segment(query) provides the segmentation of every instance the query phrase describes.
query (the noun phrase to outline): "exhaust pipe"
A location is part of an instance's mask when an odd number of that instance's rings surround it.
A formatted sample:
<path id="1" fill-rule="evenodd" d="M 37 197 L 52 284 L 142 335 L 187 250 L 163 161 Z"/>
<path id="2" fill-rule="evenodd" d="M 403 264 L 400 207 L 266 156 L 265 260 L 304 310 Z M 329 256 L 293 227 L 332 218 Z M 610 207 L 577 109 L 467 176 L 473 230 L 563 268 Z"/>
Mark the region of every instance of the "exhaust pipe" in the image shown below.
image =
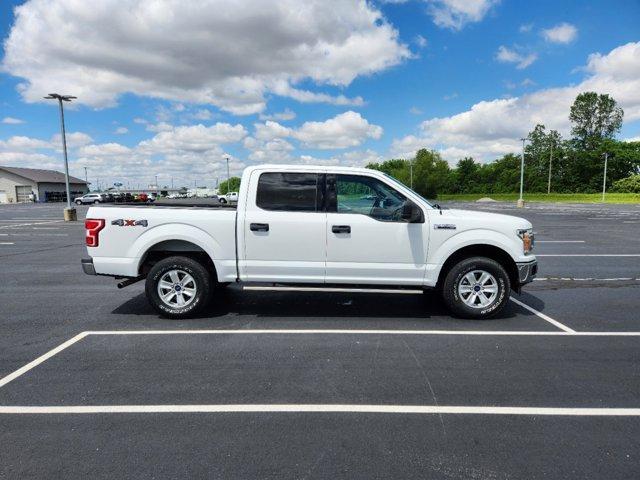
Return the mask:
<path id="1" fill-rule="evenodd" d="M 143 279 L 145 277 L 141 276 L 137 276 L 139 277 L 134 277 L 128 278 L 122 281 L 117 284 L 117 288 L 120 289 L 124 288 L 133 284 Z"/>

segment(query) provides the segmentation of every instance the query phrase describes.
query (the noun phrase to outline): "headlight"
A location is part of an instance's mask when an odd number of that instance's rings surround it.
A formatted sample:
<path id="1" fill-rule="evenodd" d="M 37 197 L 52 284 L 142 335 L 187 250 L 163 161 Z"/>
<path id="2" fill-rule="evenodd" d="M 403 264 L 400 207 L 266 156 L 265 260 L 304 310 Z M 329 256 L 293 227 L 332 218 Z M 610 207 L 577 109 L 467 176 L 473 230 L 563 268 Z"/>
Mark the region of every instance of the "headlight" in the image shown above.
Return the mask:
<path id="1" fill-rule="evenodd" d="M 517 234 L 521 239 L 523 243 L 523 250 L 525 254 L 530 252 L 534 248 L 535 239 L 533 229 L 523 229 L 517 230 Z"/>

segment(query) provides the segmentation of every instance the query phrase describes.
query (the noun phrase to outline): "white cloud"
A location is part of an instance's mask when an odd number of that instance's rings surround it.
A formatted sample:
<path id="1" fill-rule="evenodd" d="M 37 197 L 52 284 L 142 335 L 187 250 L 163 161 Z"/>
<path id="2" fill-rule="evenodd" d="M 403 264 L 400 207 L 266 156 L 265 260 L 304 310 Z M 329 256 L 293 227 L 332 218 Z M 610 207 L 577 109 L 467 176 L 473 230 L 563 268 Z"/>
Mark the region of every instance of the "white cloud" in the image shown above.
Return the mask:
<path id="1" fill-rule="evenodd" d="M 204 109 L 198 109 L 197 111 L 192 114 L 192 118 L 196 119 L 197 120 L 208 120 L 212 118 L 212 114 L 210 110 Z"/>
<path id="2" fill-rule="evenodd" d="M 419 48 L 425 48 L 428 44 L 428 42 L 426 38 L 421 35 L 417 35 L 414 40 L 414 41 Z"/>
<path id="3" fill-rule="evenodd" d="M 129 132 L 128 128 L 124 127 L 117 127 L 114 133 L 120 135 L 125 134 Z"/>
<path id="4" fill-rule="evenodd" d="M 542 30 L 542 35 L 546 41 L 553 43 L 567 44 L 572 42 L 577 38 L 578 30 L 574 25 L 565 22 L 557 25 L 551 28 Z"/>
<path id="5" fill-rule="evenodd" d="M 446 101 L 454 99 L 458 97 L 458 93 L 456 92 L 454 92 L 454 93 L 446 95 L 442 98 Z"/>
<path id="6" fill-rule="evenodd" d="M 92 143 L 93 141 L 92 137 L 82 132 L 72 132 L 65 135 L 66 139 L 67 147 L 72 148 L 78 147 Z M 51 143 L 55 145 L 56 148 L 62 148 L 62 140 L 60 134 L 56 134 L 51 138 Z"/>
<path id="7" fill-rule="evenodd" d="M 520 33 L 527 33 L 531 32 L 533 28 L 533 24 L 531 23 L 527 23 L 529 24 L 524 24 L 520 25 L 519 30 Z"/>
<path id="8" fill-rule="evenodd" d="M 153 153 L 161 153 L 185 151 L 188 152 L 202 152 L 216 148 L 221 144 L 226 143 L 233 143 L 242 140 L 247 134 L 245 129 L 241 124 L 231 125 L 227 123 L 217 123 L 209 127 L 201 125 L 171 127 L 171 129 L 162 131 L 158 133 L 151 139 L 140 142 L 139 147 L 142 151 Z"/>
<path id="9" fill-rule="evenodd" d="M 287 107 L 284 111 L 271 114 L 262 114 L 259 116 L 260 120 L 266 120 L 285 121 L 292 120 L 296 118 L 296 113 L 288 108 Z"/>
<path id="10" fill-rule="evenodd" d="M 424 113 L 422 109 L 418 108 L 419 107 L 412 106 L 409 110 L 410 113 L 414 115 L 420 115 Z"/>
<path id="11" fill-rule="evenodd" d="M 382 135 L 383 131 L 382 127 L 371 124 L 358 113 L 352 111 L 348 111 L 324 122 L 306 122 L 295 132 L 294 136 L 308 147 L 323 149 L 345 148 L 358 146 L 368 138 L 379 139 Z"/>
<path id="12" fill-rule="evenodd" d="M 579 84 L 565 87 L 542 89 L 514 98 L 483 101 L 475 104 L 467 111 L 447 117 L 433 118 L 422 123 L 417 134 L 394 140 L 391 151 L 396 155 L 411 156 L 421 147 L 439 149 L 447 159 L 453 161 L 467 155 L 483 160 L 491 159 L 509 152 L 519 151 L 519 138 L 527 134 L 538 123 L 542 123 L 549 129 L 557 129 L 565 135 L 569 134 L 570 128 L 568 117 L 570 107 L 578 93 L 588 91 L 611 94 L 625 111 L 625 121 L 640 120 L 640 42 L 619 46 L 605 55 L 595 54 L 589 56 L 585 70 L 588 74 Z"/>
<path id="13" fill-rule="evenodd" d="M 4 117 L 0 123 L 14 125 L 26 123 L 23 120 L 12 117 Z"/>
<path id="14" fill-rule="evenodd" d="M 428 4 L 428 11 L 436 25 L 454 30 L 460 30 L 467 24 L 481 21 L 495 4 L 499 3 L 499 0 L 427 0 Z"/>
<path id="15" fill-rule="evenodd" d="M 26 101 L 37 102 L 49 91 L 64 90 L 78 96 L 77 102 L 96 107 L 113 106 L 121 94 L 129 93 L 191 104 L 210 104 L 236 114 L 249 114 L 263 111 L 268 93 L 288 96 L 304 102 L 327 102 L 342 105 L 362 104 L 363 99 L 299 89 L 294 86 L 307 79 L 314 85 L 346 86 L 359 76 L 380 72 L 411 57 L 409 49 L 399 41 L 397 32 L 371 3 L 359 0 L 328 2 L 324 0 L 281 0 L 277 2 L 212 0 L 185 0 L 179 1 L 131 0 L 124 9 L 120 0 L 97 0 L 90 2 L 59 0 L 30 0 L 15 8 L 16 18 L 5 44 L 4 71 L 25 80 L 18 89 Z"/>
<path id="16" fill-rule="evenodd" d="M 324 121 L 307 121 L 297 128 L 285 127 L 277 122 L 269 120 L 264 123 L 254 124 L 255 130 L 253 137 L 245 142 L 245 147 L 251 150 L 263 150 L 265 142 L 275 139 L 291 138 L 300 141 L 305 147 L 321 149 L 341 149 L 360 146 L 367 138 L 378 139 L 382 136 L 383 130 L 380 126 L 371 124 L 357 112 L 348 111 Z"/>
<path id="17" fill-rule="evenodd" d="M 524 69 L 534 63 L 537 58 L 537 54 L 533 53 L 527 54 L 523 54 L 513 49 L 504 46 L 500 46 L 496 54 L 496 58 L 499 62 L 506 63 L 515 63 L 517 69 Z"/>

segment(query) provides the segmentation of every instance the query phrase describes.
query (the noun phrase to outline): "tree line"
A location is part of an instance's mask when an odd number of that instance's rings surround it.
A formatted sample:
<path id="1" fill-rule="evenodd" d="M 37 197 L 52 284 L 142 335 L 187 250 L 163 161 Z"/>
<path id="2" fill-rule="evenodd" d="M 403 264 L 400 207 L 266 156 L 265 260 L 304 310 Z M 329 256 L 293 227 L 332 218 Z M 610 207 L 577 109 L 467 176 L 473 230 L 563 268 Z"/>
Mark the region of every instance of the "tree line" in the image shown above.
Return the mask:
<path id="1" fill-rule="evenodd" d="M 623 142 L 614 138 L 621 128 L 624 113 L 613 98 L 606 94 L 585 91 L 577 96 L 570 110 L 571 138 L 565 139 L 555 130 L 547 130 L 544 125 L 538 123 L 528 135 L 525 142 L 524 191 L 531 193 L 594 193 L 602 190 L 604 154 L 608 155 L 607 187 L 619 191 L 633 191 L 640 183 L 640 142 Z M 368 164 L 367 168 L 383 171 L 407 185 L 413 184 L 414 190 L 428 198 L 436 198 L 438 194 L 485 193 L 511 193 L 519 191 L 521 158 L 519 154 L 510 153 L 489 163 L 480 163 L 469 157 L 460 159 L 453 169 L 435 150 L 420 149 L 414 159 L 393 159 L 380 163 Z"/>

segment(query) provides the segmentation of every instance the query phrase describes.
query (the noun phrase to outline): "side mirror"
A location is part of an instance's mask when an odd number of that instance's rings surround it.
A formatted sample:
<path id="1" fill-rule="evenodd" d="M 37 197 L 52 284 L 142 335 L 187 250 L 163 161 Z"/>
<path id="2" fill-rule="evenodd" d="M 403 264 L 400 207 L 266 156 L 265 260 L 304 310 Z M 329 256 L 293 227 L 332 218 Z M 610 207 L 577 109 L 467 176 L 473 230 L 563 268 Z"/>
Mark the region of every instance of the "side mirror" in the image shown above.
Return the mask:
<path id="1" fill-rule="evenodd" d="M 401 218 L 409 223 L 422 223 L 424 220 L 422 209 L 417 205 L 410 200 L 406 200 L 402 207 L 402 211 Z"/>

